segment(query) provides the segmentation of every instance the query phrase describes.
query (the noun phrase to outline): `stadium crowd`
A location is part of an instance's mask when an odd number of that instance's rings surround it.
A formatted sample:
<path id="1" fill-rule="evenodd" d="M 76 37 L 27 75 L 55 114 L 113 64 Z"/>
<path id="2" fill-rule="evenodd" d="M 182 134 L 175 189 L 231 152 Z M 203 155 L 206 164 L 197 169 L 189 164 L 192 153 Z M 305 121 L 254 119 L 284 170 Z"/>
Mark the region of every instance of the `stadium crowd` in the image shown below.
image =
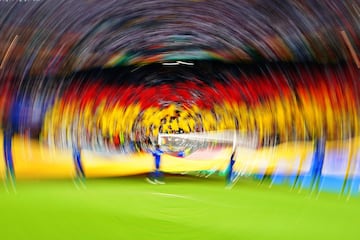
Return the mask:
<path id="1" fill-rule="evenodd" d="M 325 133 L 328 139 L 347 139 L 357 134 L 358 96 L 359 87 L 356 83 L 356 78 L 351 69 L 345 65 L 340 67 L 324 66 L 311 67 L 304 65 L 285 69 L 264 66 L 260 71 L 235 72 L 229 71 L 221 74 L 209 84 L 194 78 L 172 84 L 165 83 L 153 86 L 119 85 L 103 85 L 101 81 L 92 84 L 86 83 L 85 87 L 72 85 L 46 114 L 43 126 L 42 139 L 48 144 L 60 147 L 65 147 L 78 137 L 82 138 L 83 144 L 91 148 L 99 148 L 118 149 L 122 147 L 131 151 L 145 149 L 147 144 L 155 143 L 159 133 L 184 133 L 236 129 L 242 132 L 256 132 L 261 140 L 259 146 L 289 141 L 310 140 Z"/>

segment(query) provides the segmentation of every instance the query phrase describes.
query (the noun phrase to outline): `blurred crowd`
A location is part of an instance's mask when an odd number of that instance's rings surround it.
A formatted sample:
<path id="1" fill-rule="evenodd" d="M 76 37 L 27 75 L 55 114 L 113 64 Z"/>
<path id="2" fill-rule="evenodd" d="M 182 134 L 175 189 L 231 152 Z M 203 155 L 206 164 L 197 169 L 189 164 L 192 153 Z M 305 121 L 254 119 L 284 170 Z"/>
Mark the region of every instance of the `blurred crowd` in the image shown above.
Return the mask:
<path id="1" fill-rule="evenodd" d="M 145 149 L 157 141 L 158 133 L 183 133 L 235 129 L 242 132 L 256 132 L 260 138 L 259 147 L 289 141 L 305 140 L 325 134 L 330 139 L 343 139 L 358 135 L 358 71 L 353 64 L 354 56 L 349 52 L 359 53 L 360 10 L 359 1 L 299 1 L 235 0 L 179 1 L 175 0 L 89 1 L 70 0 L 66 1 L 0 1 L 0 91 L 0 114 L 2 128 L 37 137 L 50 146 L 70 147 L 76 139 L 80 139 L 84 148 L 115 150 L 127 152 Z M 194 68 L 184 69 L 162 70 L 155 69 L 140 70 L 151 64 L 169 62 L 174 60 L 197 61 Z M 112 68 L 126 65 L 132 67 L 126 74 L 117 72 L 106 76 L 101 75 L 104 68 Z M 198 67 L 202 61 L 233 62 L 233 67 Z M 78 72 L 95 69 L 91 77 L 83 76 Z M 251 68 L 245 63 L 255 63 Z"/>
<path id="2" fill-rule="evenodd" d="M 234 130 L 241 132 L 257 132 L 260 147 L 290 141 L 307 141 L 326 134 L 327 139 L 348 139 L 358 134 L 358 92 L 357 75 L 346 65 L 338 66 L 315 66 L 301 65 L 281 67 L 264 65 L 255 71 L 249 70 L 245 72 L 240 68 L 236 71 L 227 71 L 215 76 L 212 82 L 202 82 L 198 79 L 189 79 L 183 82 L 158 84 L 150 86 L 122 85 L 104 85 L 101 81 L 83 85 L 71 85 L 61 98 L 57 99 L 53 107 L 46 113 L 41 138 L 49 145 L 61 147 L 69 147 L 74 139 L 80 138 L 85 148 L 105 148 L 109 150 L 126 151 L 143 150 L 157 142 L 158 133 L 183 133 Z"/>
<path id="3" fill-rule="evenodd" d="M 352 59 L 340 31 L 344 30 L 357 52 L 360 45 L 359 33 L 360 27 L 360 7 L 358 1 L 314 1 L 310 0 L 302 1 L 225 0 L 220 3 L 216 0 L 198 1 L 153 0 L 111 1 L 84 1 L 71 0 L 67 1 L 0 1 L 0 52 L 2 56 L 16 36 L 17 41 L 15 47 L 7 60 L 7 69 L 20 72 L 40 75 L 45 74 L 65 74 L 71 71 L 95 67 L 174 60 L 175 59 L 219 59 L 229 61 L 256 61 L 264 59 L 270 61 L 294 61 L 335 62 Z"/>

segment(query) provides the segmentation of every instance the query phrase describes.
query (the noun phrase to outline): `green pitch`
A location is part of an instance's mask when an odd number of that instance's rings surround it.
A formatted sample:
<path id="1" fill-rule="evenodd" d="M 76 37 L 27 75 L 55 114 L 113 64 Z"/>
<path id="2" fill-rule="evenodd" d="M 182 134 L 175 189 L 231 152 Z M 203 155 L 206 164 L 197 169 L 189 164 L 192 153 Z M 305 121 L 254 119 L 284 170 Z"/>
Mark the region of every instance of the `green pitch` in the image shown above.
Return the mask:
<path id="1" fill-rule="evenodd" d="M 86 189 L 78 189 L 72 181 L 55 181 L 17 182 L 16 193 L 6 190 L 3 183 L 0 187 L 0 238 L 5 240 L 14 239 L 62 239 L 104 239 L 150 239 L 185 240 L 212 239 L 359 239 L 360 232 L 358 224 L 360 213 L 360 199 L 356 197 L 348 199 L 335 195 L 322 193 L 318 196 L 310 196 L 307 191 L 299 193 L 287 187 L 274 186 L 270 189 L 268 183 L 259 184 L 249 179 L 240 180 L 232 190 L 224 189 L 224 179 L 216 177 L 206 179 L 187 176 L 166 176 L 166 185 L 152 185 L 146 182 L 144 177 L 132 177 L 113 179 L 97 179 L 87 180 Z"/>

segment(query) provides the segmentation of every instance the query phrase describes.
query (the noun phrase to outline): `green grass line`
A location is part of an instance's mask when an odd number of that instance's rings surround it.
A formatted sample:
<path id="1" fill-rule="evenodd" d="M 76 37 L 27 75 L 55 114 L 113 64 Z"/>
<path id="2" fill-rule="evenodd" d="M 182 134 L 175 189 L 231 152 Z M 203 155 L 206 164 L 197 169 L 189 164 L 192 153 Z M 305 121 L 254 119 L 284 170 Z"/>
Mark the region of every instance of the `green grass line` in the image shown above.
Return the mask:
<path id="1" fill-rule="evenodd" d="M 190 176 L 166 176 L 166 185 L 152 185 L 147 183 L 143 177 L 112 178 L 106 179 L 91 179 L 86 181 L 86 189 L 77 189 L 72 181 L 46 181 L 18 182 L 16 192 L 8 192 L 1 184 L 0 191 L 0 239 L 143 239 L 314 239 L 358 239 L 359 231 L 357 225 L 357 220 L 360 213 L 359 198 L 344 199 L 332 194 L 322 193 L 317 197 L 311 196 L 305 191 L 301 193 L 291 192 L 288 186 L 274 186 L 270 189 L 268 183 L 259 184 L 249 179 L 241 179 L 232 190 L 224 189 L 224 179 L 214 176 L 207 179 Z"/>

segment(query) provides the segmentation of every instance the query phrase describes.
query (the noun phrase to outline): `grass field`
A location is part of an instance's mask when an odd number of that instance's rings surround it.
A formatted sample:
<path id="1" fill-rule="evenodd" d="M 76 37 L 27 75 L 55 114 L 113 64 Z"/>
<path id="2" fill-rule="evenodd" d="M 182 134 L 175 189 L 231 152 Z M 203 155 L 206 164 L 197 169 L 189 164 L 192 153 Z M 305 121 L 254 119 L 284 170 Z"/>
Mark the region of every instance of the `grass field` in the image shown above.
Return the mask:
<path id="1" fill-rule="evenodd" d="M 216 176 L 209 179 L 175 175 L 166 177 L 166 185 L 150 185 L 140 176 L 134 177 L 103 179 L 91 179 L 86 181 L 86 189 L 78 189 L 72 180 L 17 182 L 16 192 L 6 190 L 3 183 L 0 189 L 0 239 L 87 239 L 170 239 L 174 240 L 181 239 L 359 239 L 360 230 L 358 223 L 360 212 L 360 199 L 340 197 L 332 194 L 322 193 L 317 197 L 311 195 L 305 190 L 300 193 L 293 191 L 287 186 L 274 186 L 270 188 L 266 182 L 260 185 L 251 179 L 240 180 L 235 187 L 230 190 L 224 188 L 224 180 Z"/>

